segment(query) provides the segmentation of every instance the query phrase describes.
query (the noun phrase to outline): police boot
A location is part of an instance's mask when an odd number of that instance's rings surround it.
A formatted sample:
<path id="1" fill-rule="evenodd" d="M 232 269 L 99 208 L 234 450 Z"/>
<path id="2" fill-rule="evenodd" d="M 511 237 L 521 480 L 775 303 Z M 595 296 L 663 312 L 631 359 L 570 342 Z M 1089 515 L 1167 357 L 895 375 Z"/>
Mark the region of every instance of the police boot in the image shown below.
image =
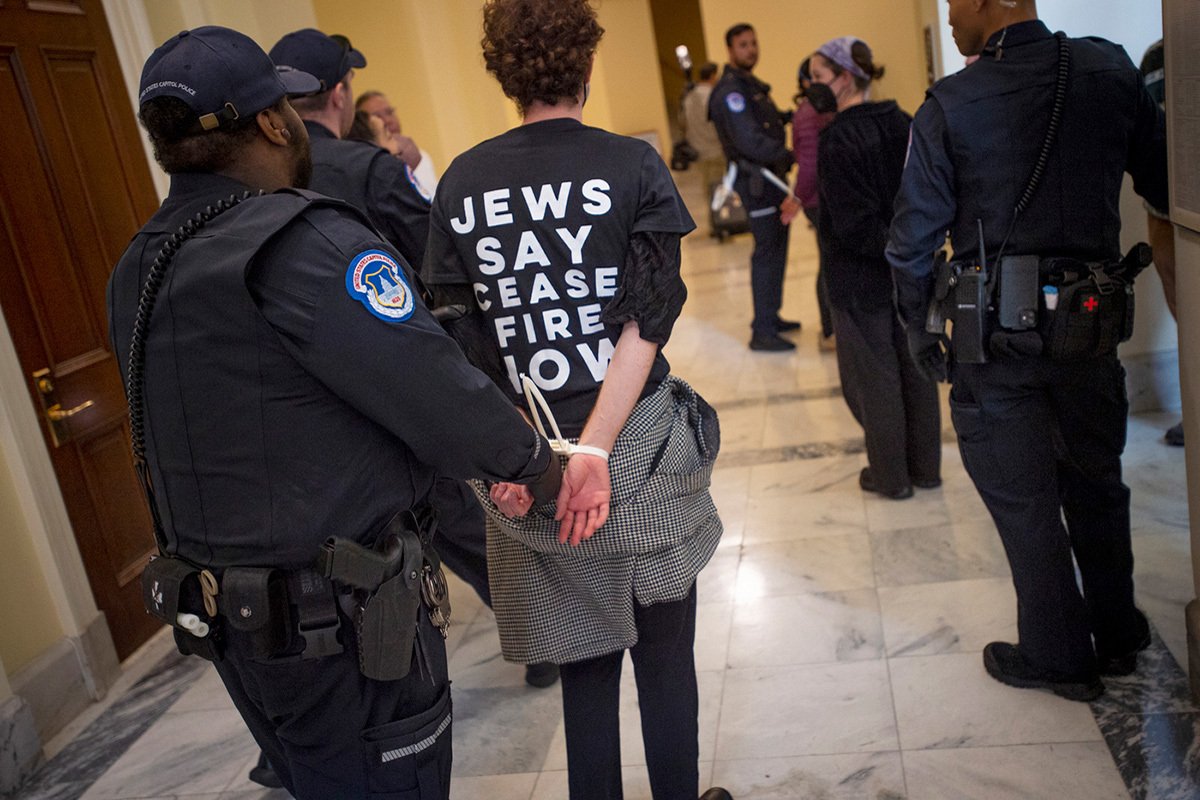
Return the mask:
<path id="1" fill-rule="evenodd" d="M 533 664 L 526 665 L 525 672 L 525 680 L 528 685 L 538 688 L 547 688 L 559 680 L 559 667 L 551 662 L 540 662 Z"/>
<path id="2" fill-rule="evenodd" d="M 733 800 L 732 796 L 726 789 L 719 787 L 712 787 L 705 792 L 700 796 L 699 800 Z"/>
<path id="3" fill-rule="evenodd" d="M 248 775 L 249 780 L 253 782 L 269 788 L 282 788 L 282 782 L 268 761 L 264 753 L 260 752 L 258 763 L 250 771 Z"/>

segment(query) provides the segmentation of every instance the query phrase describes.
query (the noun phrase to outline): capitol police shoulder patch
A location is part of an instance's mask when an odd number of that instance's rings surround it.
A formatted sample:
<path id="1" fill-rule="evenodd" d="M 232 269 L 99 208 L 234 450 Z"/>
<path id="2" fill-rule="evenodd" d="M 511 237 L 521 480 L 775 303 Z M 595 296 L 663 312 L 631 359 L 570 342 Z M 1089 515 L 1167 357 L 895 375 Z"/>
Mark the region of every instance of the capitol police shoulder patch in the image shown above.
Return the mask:
<path id="1" fill-rule="evenodd" d="M 411 317 L 415 309 L 415 298 L 402 269 L 388 253 L 374 249 L 361 252 L 352 258 L 346 273 L 346 288 L 351 297 L 361 302 L 372 315 L 388 323 L 404 322 Z"/>
<path id="2" fill-rule="evenodd" d="M 734 113 L 740 113 L 744 111 L 746 106 L 745 99 L 741 93 L 733 92 L 726 96 L 726 104 L 730 111 Z"/>

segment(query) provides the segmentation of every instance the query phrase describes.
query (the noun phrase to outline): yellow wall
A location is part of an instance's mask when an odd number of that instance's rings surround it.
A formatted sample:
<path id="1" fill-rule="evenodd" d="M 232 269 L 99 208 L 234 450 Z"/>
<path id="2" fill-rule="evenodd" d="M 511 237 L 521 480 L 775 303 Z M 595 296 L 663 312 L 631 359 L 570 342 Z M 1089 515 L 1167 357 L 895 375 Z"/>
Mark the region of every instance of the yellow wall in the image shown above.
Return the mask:
<path id="1" fill-rule="evenodd" d="M 182 30 L 209 24 L 221 25 L 241 31 L 267 49 L 286 33 L 302 28 L 316 26 L 316 19 L 310 0 L 142 0 L 156 46 Z"/>
<path id="2" fill-rule="evenodd" d="M 445 0 L 435 3 L 424 0 L 312 0 L 320 29 L 344 34 L 367 56 L 368 66 L 357 73 L 354 84 L 356 94 L 372 88 L 385 92 L 398 112 L 405 132 L 428 151 L 440 171 L 458 154 L 520 122 L 512 106 L 483 65 L 480 44 L 482 21 L 480 0 Z M 648 0 L 603 0 L 598 6 L 601 23 L 606 29 L 593 74 L 591 96 L 584 113 L 586 123 L 627 134 L 653 130 L 666 142 L 667 130 Z"/>
<path id="3" fill-rule="evenodd" d="M 0 665 L 9 674 L 19 670 L 64 635 L 48 585 L 33 544 L 4 453 L 0 453 L 0 539 L 4 552 L 0 560 L 0 609 L 5 609 L 5 622 L 0 627 Z"/>
<path id="4" fill-rule="evenodd" d="M 824 42 L 837 36 L 852 35 L 867 41 L 874 52 L 876 63 L 886 66 L 887 74 L 873 89 L 873 99 L 893 98 L 906 112 L 913 113 L 922 101 L 926 85 L 922 35 L 919 23 L 919 8 L 916 0 L 859 0 L 853 3 L 805 3 L 774 0 L 700 0 L 709 57 L 720 64 L 726 60 L 725 31 L 735 23 L 746 22 L 755 27 L 760 47 L 760 61 L 754 73 L 772 85 L 772 96 L 779 107 L 787 107 L 796 88 L 796 74 L 799 63 Z"/>

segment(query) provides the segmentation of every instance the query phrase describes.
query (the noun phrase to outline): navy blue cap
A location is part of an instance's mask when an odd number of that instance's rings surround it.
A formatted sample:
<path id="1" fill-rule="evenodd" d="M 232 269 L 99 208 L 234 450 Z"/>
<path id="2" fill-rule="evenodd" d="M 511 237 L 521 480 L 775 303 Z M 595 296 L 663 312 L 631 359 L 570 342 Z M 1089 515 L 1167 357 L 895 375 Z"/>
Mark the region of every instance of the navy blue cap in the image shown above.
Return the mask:
<path id="1" fill-rule="evenodd" d="M 354 49 L 346 37 L 335 35 L 331 36 L 313 28 L 306 28 L 288 34 L 281 38 L 270 51 L 270 58 L 276 65 L 286 65 L 311 74 L 322 82 L 321 91 L 329 90 L 342 80 L 350 70 L 364 67 L 368 64 L 362 53 Z"/>
<path id="2" fill-rule="evenodd" d="M 177 34 L 153 52 L 144 65 L 140 82 L 139 105 L 160 96 L 176 97 L 186 103 L 197 115 L 200 126 L 205 130 L 215 129 L 225 122 L 252 115 L 272 106 L 286 95 L 311 93 L 319 89 L 319 81 L 311 75 L 298 70 L 279 74 L 266 53 L 250 38 L 232 29 L 216 26 L 205 26 Z"/>

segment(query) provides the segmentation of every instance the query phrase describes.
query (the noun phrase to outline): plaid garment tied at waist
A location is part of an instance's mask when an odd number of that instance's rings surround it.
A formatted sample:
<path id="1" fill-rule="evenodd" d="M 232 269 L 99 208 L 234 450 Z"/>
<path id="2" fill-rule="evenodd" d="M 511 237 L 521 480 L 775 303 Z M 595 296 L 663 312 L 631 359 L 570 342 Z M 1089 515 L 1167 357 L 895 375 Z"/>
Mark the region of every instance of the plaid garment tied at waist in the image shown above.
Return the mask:
<path id="1" fill-rule="evenodd" d="M 612 490 L 609 519 L 593 537 L 576 547 L 559 543 L 554 503 L 534 507 L 524 518 L 506 518 L 491 500 L 485 482 L 471 482 L 488 515 L 489 580 L 504 657 L 511 661 L 569 663 L 631 647 L 638 641 L 632 606 L 683 600 L 719 542 L 723 528 L 709 491 L 712 469 L 720 445 L 717 414 L 684 380 L 668 375 L 655 393 L 638 403 L 616 441 L 609 462 Z"/>

